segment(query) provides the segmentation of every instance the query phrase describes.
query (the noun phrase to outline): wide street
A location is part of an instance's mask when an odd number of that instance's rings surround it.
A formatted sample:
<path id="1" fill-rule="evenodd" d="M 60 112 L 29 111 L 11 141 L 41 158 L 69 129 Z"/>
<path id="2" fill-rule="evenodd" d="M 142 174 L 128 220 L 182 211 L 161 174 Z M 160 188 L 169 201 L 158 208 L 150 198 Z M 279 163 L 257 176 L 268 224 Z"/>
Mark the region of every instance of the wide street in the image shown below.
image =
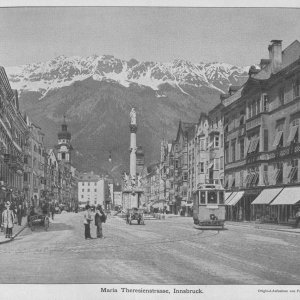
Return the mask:
<path id="1" fill-rule="evenodd" d="M 296 285 L 300 283 L 300 259 L 299 255 L 300 241 L 300 235 L 298 234 L 227 225 L 225 231 L 201 231 L 193 228 L 192 218 L 180 217 L 175 217 L 164 220 L 148 220 L 145 225 L 127 225 L 124 220 L 118 217 L 110 217 L 104 225 L 104 239 L 84 240 L 83 213 L 64 213 L 56 216 L 47 233 L 41 227 L 33 232 L 26 228 L 13 242 L 0 245 L 1 264 L 0 283 L 62 283 L 167 284 L 286 284 Z M 92 236 L 95 236 L 95 226 L 92 224 Z"/>

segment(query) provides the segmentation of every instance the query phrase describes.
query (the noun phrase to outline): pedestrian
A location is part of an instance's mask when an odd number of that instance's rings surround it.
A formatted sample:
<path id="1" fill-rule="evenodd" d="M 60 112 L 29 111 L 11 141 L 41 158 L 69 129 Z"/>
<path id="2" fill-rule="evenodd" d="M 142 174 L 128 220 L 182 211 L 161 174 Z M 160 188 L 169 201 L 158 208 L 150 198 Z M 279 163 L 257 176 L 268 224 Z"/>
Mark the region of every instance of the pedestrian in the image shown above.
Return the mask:
<path id="1" fill-rule="evenodd" d="M 98 205 L 96 209 L 95 220 L 95 225 L 97 228 L 97 238 L 103 238 L 102 225 L 103 222 L 105 222 L 106 218 L 105 214 L 102 209 L 101 205 Z"/>
<path id="2" fill-rule="evenodd" d="M 17 207 L 17 210 L 16 212 L 18 224 L 20 227 L 22 223 L 23 212 L 23 209 L 21 204 L 20 203 Z"/>
<path id="3" fill-rule="evenodd" d="M 300 220 L 300 208 L 298 208 L 298 211 L 295 216 L 296 217 L 296 221 L 295 226 L 297 228 L 299 224 Z"/>
<path id="4" fill-rule="evenodd" d="M 52 220 L 54 220 L 55 208 L 54 204 L 52 203 L 50 207 L 51 216 Z"/>
<path id="5" fill-rule="evenodd" d="M 3 211 L 2 216 L 2 221 L 3 227 L 5 230 L 5 238 L 12 238 L 12 231 L 14 223 L 14 214 L 10 207 L 11 205 L 11 204 L 8 200 L 5 205 L 6 209 Z"/>
<path id="6" fill-rule="evenodd" d="M 90 232 L 90 224 L 92 220 L 91 209 L 92 208 L 88 205 L 86 205 L 86 212 L 84 214 L 84 218 L 85 234 L 85 239 L 90 239 L 92 238 Z"/>

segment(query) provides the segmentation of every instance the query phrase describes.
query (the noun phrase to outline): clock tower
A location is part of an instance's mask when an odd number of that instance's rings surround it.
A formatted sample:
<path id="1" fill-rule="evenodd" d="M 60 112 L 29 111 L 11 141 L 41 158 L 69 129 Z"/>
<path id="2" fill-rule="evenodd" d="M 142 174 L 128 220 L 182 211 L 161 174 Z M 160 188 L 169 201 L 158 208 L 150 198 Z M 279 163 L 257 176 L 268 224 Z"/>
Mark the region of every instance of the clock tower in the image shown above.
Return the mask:
<path id="1" fill-rule="evenodd" d="M 59 162 L 69 163 L 70 165 L 71 161 L 71 152 L 73 149 L 73 148 L 71 144 L 71 133 L 67 131 L 67 126 L 65 118 L 65 114 L 64 117 L 63 123 L 61 127 L 61 130 L 58 134 L 58 145 L 56 146 L 57 150 L 57 158 Z"/>

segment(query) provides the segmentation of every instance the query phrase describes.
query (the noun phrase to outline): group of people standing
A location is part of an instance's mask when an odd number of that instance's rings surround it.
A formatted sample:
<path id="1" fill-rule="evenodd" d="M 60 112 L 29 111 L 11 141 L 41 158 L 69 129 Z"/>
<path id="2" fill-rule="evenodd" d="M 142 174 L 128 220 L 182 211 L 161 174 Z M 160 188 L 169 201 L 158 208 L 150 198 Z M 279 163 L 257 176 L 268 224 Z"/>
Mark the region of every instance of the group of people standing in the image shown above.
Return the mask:
<path id="1" fill-rule="evenodd" d="M 1 231 L 5 231 L 5 238 L 12 238 L 13 233 L 13 229 L 15 222 L 16 218 L 17 219 L 17 223 L 20 227 L 22 224 L 22 219 L 24 214 L 24 210 L 21 204 L 17 204 L 17 206 L 16 206 L 9 201 L 5 201 L 4 208 L 2 204 L 1 211 Z"/>
<path id="2" fill-rule="evenodd" d="M 102 226 L 103 225 L 101 224 L 106 222 L 106 216 L 103 210 L 101 205 L 99 205 L 96 207 L 96 211 L 94 216 L 94 220 L 96 228 L 97 238 L 103 238 Z M 92 213 L 91 208 L 88 204 L 86 207 L 86 210 L 84 214 L 85 237 L 85 239 L 92 239 L 90 231 L 90 225 L 93 220 L 93 216 Z"/>

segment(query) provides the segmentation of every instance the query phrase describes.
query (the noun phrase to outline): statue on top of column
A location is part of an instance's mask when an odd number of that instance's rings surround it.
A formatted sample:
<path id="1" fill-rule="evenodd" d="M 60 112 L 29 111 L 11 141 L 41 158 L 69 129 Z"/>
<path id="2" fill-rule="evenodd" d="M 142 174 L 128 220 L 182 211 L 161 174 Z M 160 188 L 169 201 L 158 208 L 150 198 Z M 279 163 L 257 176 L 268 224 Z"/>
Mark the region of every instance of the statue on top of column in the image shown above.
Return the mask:
<path id="1" fill-rule="evenodd" d="M 136 113 L 135 108 L 132 108 L 130 113 L 131 123 L 132 125 L 136 125 Z"/>

